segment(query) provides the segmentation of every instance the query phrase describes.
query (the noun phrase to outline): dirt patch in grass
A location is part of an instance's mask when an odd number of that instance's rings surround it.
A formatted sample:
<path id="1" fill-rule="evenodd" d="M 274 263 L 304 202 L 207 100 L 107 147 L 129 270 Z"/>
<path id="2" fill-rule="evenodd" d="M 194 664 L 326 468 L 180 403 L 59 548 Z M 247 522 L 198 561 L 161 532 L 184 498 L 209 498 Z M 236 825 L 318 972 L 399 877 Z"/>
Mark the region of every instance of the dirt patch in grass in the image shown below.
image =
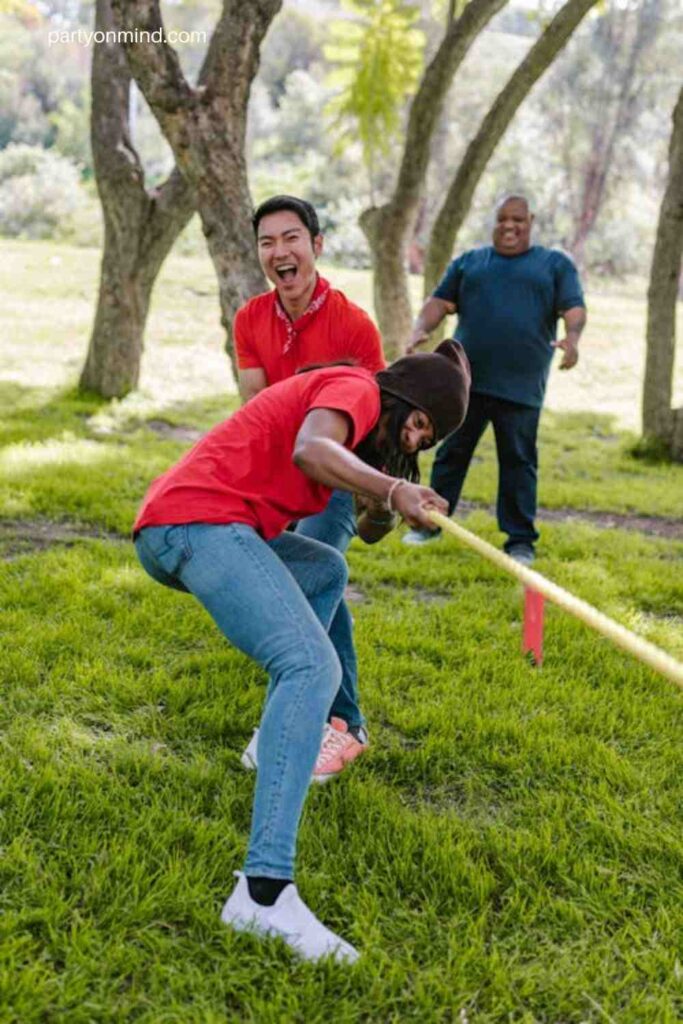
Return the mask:
<path id="1" fill-rule="evenodd" d="M 27 519 L 0 520 L 0 559 L 10 561 L 23 555 L 44 551 L 56 546 L 71 546 L 82 541 L 96 539 L 120 542 L 127 541 L 126 537 L 100 528 L 45 519 Z"/>
<path id="2" fill-rule="evenodd" d="M 537 518 L 542 521 L 553 522 L 563 522 L 567 521 L 585 523 L 603 529 L 618 529 L 676 540 L 683 540 L 683 519 L 662 517 L 629 515 L 621 513 L 580 510 L 569 508 L 560 508 L 554 509 L 538 508 Z M 486 504 L 467 501 L 461 501 L 458 506 L 461 511 L 466 512 L 478 510 L 485 510 L 491 514 L 495 514 L 493 507 Z"/>
<path id="3" fill-rule="evenodd" d="M 102 528 L 47 519 L 0 519 L 0 559 L 6 561 L 28 554 L 46 550 L 56 545 L 69 546 L 85 540 L 98 539 L 120 542 L 128 538 Z M 602 529 L 620 529 L 673 540 L 683 540 L 683 520 L 663 517 L 633 516 L 617 513 L 583 511 L 567 508 L 538 510 L 538 519 L 542 521 L 587 523 Z M 203 432 L 188 427 L 174 426 L 161 420 L 153 420 L 146 424 L 164 436 L 185 440 L 196 440 Z M 414 587 L 411 592 L 415 599 L 425 603 L 440 604 L 448 600 L 448 594 Z M 361 604 L 367 600 L 367 595 L 355 585 L 347 586 L 345 599 L 352 604 Z M 461 501 L 458 509 L 466 513 L 481 509 L 495 515 L 493 508 L 483 503 Z"/>
<path id="4" fill-rule="evenodd" d="M 440 605 L 447 603 L 451 598 L 451 594 L 441 591 L 433 591 L 422 588 L 410 588 L 410 595 L 418 602 L 427 604 Z"/>
<path id="5" fill-rule="evenodd" d="M 200 439 L 204 435 L 205 431 L 185 425 L 176 425 L 161 419 L 153 419 L 144 421 L 144 426 L 165 439 L 194 442 Z"/>

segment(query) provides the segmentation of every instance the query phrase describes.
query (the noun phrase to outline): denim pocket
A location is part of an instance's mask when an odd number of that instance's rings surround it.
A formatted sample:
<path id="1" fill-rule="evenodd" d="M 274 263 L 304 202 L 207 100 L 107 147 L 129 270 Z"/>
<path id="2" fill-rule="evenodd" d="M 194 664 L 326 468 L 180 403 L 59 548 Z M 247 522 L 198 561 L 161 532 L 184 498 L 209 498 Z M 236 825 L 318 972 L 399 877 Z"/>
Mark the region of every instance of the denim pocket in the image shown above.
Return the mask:
<path id="1" fill-rule="evenodd" d="M 177 572 L 181 564 L 188 556 L 186 537 L 187 528 L 184 524 L 158 527 L 146 527 L 140 532 L 139 539 L 146 552 L 165 573 L 172 576 Z"/>

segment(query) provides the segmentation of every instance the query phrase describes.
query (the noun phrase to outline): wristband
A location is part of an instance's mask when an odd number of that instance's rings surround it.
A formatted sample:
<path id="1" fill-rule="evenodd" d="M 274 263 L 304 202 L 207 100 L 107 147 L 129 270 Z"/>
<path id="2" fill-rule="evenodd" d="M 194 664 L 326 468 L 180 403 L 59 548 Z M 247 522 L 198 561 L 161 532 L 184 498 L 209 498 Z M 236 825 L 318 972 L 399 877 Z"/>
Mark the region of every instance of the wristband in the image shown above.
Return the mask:
<path id="1" fill-rule="evenodd" d="M 395 491 L 402 485 L 407 482 L 402 478 L 397 478 L 391 486 L 387 495 L 386 501 L 386 505 L 389 512 L 393 514 L 395 510 L 392 506 L 392 498 Z"/>
<path id="2" fill-rule="evenodd" d="M 393 523 L 395 519 L 393 512 L 388 516 L 381 519 L 373 518 L 369 516 L 366 511 L 365 516 L 367 521 L 374 525 L 381 526 L 387 526 Z"/>

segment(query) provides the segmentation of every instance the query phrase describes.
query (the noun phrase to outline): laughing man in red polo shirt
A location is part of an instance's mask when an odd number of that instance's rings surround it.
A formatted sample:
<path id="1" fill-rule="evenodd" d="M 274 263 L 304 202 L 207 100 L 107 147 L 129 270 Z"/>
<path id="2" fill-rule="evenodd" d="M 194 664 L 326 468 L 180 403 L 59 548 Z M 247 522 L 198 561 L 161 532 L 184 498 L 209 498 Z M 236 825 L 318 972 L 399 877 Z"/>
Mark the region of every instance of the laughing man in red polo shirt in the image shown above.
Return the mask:
<path id="1" fill-rule="evenodd" d="M 244 403 L 265 388 L 289 377 L 308 365 L 349 361 L 374 373 L 385 367 L 380 334 L 368 315 L 317 273 L 316 262 L 324 243 L 314 206 L 296 197 L 279 195 L 258 206 L 253 218 L 260 265 L 274 288 L 249 300 L 237 313 L 233 327 L 238 369 L 239 390 Z M 329 631 L 342 662 L 342 683 L 330 711 L 329 722 L 313 777 L 322 782 L 337 774 L 367 747 L 367 734 L 358 699 L 357 666 L 352 634 L 352 621 L 346 606 L 342 601 Z M 335 490 L 324 512 L 298 522 L 297 533 L 345 551 L 356 531 L 352 494 Z M 247 767 L 253 767 L 257 736 L 256 732 L 242 760 Z"/>

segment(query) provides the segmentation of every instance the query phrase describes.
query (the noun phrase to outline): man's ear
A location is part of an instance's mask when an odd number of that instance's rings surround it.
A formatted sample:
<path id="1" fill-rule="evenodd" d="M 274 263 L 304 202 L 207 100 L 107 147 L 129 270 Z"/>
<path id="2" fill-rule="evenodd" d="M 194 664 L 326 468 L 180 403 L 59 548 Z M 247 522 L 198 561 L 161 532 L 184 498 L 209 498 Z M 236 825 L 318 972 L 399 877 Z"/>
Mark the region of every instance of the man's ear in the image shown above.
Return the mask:
<path id="1" fill-rule="evenodd" d="M 319 234 L 314 237 L 313 242 L 313 249 L 315 257 L 318 258 L 322 254 L 323 248 L 323 234 Z"/>

